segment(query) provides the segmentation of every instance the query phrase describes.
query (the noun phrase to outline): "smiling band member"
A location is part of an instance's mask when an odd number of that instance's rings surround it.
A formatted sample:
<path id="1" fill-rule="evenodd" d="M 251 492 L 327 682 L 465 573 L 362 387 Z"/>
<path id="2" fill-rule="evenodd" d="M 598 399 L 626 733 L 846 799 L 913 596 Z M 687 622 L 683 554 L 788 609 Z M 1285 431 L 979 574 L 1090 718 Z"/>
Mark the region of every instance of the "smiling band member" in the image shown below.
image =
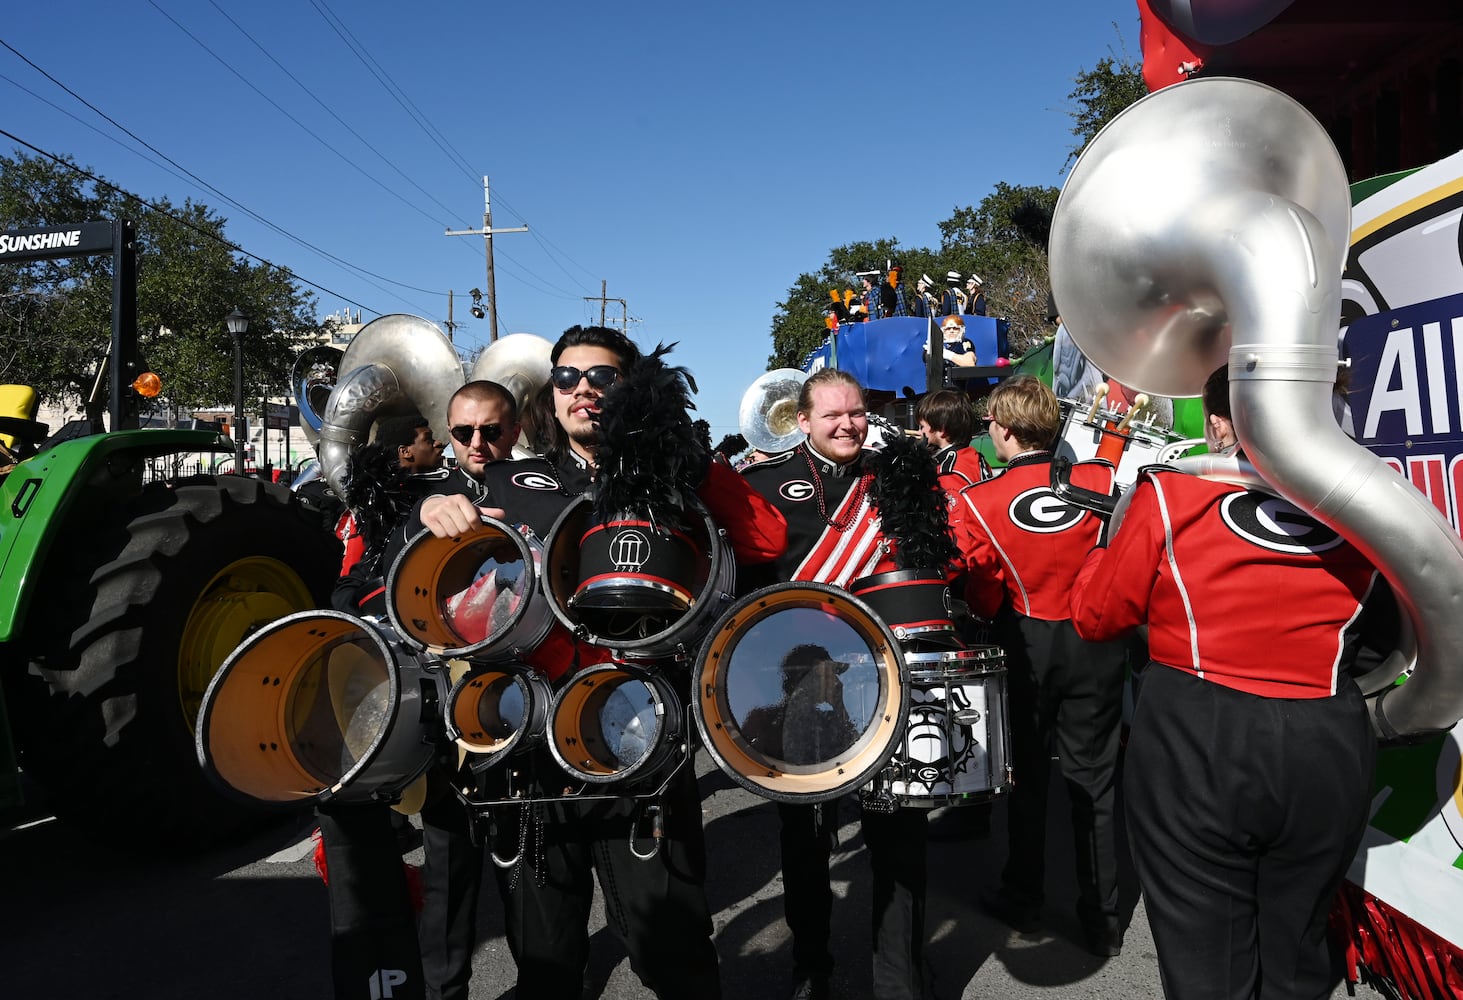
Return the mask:
<path id="1" fill-rule="evenodd" d="M 745 480 L 781 511 L 787 522 L 787 550 L 763 572 L 739 574 L 739 590 L 745 593 L 760 586 L 789 581 L 813 581 L 844 587 L 855 579 L 892 568 L 889 541 L 881 534 L 879 519 L 869 497 L 871 477 L 861 468 L 868 423 L 863 389 L 854 377 L 840 370 L 824 369 L 806 379 L 798 403 L 797 420 L 808 439 L 795 449 L 743 469 Z M 877 998 L 920 998 L 923 986 L 922 955 L 925 891 L 926 815 L 921 809 L 901 808 L 886 816 L 863 811 L 862 827 L 873 870 L 873 995 Z M 785 917 L 793 936 L 794 997 L 815 999 L 831 995 L 832 957 L 829 950 L 832 897 L 828 864 L 837 831 L 837 801 L 813 805 L 778 803 Z"/>
<path id="2" fill-rule="evenodd" d="M 706 863 L 700 799 L 691 766 L 677 772 L 663 796 L 664 833 L 654 858 L 639 857 L 632 839 L 641 809 L 631 798 L 550 801 L 497 814 L 499 838 L 530 844 L 513 867 L 497 869 L 509 946 L 518 967 L 517 996 L 554 1000 L 579 1000 L 589 953 L 588 923 L 597 873 L 610 926 L 621 936 L 636 976 L 659 998 L 719 998 L 719 973 L 704 885 Z M 464 473 L 452 483 L 452 492 L 423 500 L 401 541 L 425 527 L 441 538 L 479 531 L 483 514 L 528 527 L 545 539 L 562 511 L 589 488 L 596 476 L 601 400 L 641 362 L 640 350 L 618 330 L 575 326 L 566 331 L 552 349 L 550 381 L 540 392 L 535 412 L 554 415 L 538 423 L 544 430 L 544 458 L 479 463 L 488 453 L 477 444 L 493 423 L 493 414 L 452 410 L 464 423 L 461 437 L 455 418 L 452 432 Z M 713 462 L 698 493 L 740 560 L 767 559 L 780 550 L 786 540 L 781 517 L 750 490 L 729 466 Z M 605 659 L 605 651 L 566 641 L 556 646 L 558 660 L 541 665 L 550 678 L 565 676 L 581 665 Z M 537 798 L 556 799 L 566 781 L 543 750 Z"/>
<path id="3" fill-rule="evenodd" d="M 1100 956 L 1117 956 L 1123 937 L 1118 912 L 1115 780 L 1125 656 L 1121 643 L 1085 643 L 1073 629 L 1068 609 L 1069 593 L 1088 549 L 1096 542 L 1102 522 L 1093 514 L 1059 500 L 1050 489 L 1051 448 L 1060 428 L 1060 406 L 1052 391 L 1034 377 L 1020 376 L 1001 383 L 988 398 L 989 432 L 998 457 L 1008 465 L 997 477 L 964 489 L 951 520 L 966 576 L 966 598 L 974 615 L 994 619 L 996 642 L 1006 650 L 1014 784 L 1009 799 L 1009 852 L 999 892 L 982 900 L 986 909 L 1018 931 L 1036 929 L 1043 901 L 1046 816 L 1051 755 L 1055 750 L 1070 799 L 1079 895 L 1077 906 L 1089 951 Z M 1079 463 L 1072 471 L 1073 484 L 1110 495 L 1114 471 L 1108 463 Z"/>

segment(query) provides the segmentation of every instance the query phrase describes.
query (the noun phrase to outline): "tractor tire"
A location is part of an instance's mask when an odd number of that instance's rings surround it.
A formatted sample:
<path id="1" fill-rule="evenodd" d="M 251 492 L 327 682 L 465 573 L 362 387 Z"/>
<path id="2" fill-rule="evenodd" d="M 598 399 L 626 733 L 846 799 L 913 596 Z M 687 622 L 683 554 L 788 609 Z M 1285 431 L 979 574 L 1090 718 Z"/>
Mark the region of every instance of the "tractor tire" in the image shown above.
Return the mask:
<path id="1" fill-rule="evenodd" d="M 30 668 L 11 689 L 22 769 L 41 786 L 53 811 L 98 839 L 140 848 L 199 849 L 235 835 L 269 815 L 219 790 L 204 774 L 195 754 L 194 727 L 206 685 L 239 642 L 267 623 L 295 611 L 326 606 L 340 563 L 340 543 L 285 488 L 246 478 L 222 476 L 149 484 L 126 503 L 94 504 L 87 520 L 68 523 L 65 537 L 47 559 L 22 642 Z"/>

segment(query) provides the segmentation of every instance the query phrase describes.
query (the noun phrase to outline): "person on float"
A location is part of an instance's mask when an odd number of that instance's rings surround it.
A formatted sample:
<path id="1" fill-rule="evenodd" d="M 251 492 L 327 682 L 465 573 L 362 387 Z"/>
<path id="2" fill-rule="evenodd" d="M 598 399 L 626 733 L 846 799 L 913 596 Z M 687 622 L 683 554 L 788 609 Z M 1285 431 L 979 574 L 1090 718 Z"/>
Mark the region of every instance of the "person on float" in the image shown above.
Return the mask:
<path id="1" fill-rule="evenodd" d="M 1360 552 L 1334 531 L 1269 491 L 1150 467 L 1135 484 L 1125 515 L 1109 540 L 1089 553 L 1071 593 L 1070 610 L 1077 633 L 1093 640 L 1112 640 L 1147 625 L 1149 652 L 1127 745 L 1123 789 L 1128 833 L 1167 998 L 1327 997 L 1333 984 L 1326 934 L 1328 907 L 1360 843 L 1372 797 L 1375 742 L 1362 695 L 1346 674 L 1364 645 L 1391 648 L 1397 612 L 1388 584 Z M 1237 448 L 1227 370 L 1220 368 L 1204 385 L 1205 435 L 1212 451 L 1231 454 Z"/>
<path id="2" fill-rule="evenodd" d="M 966 336 L 966 327 L 963 318 L 957 314 L 942 316 L 940 323 L 945 364 L 957 367 L 974 367 L 979 363 L 974 345 Z M 927 358 L 929 351 L 927 344 L 924 353 Z"/>
<path id="3" fill-rule="evenodd" d="M 900 317 L 908 315 L 902 283 L 903 266 L 896 263 L 891 265 L 887 277 L 880 287 L 880 318 Z"/>
<path id="4" fill-rule="evenodd" d="M 842 370 L 824 369 L 810 375 L 802 387 L 797 410 L 798 427 L 808 436 L 798 447 L 741 470 L 748 483 L 781 511 L 787 522 L 787 550 L 758 572 L 738 575 L 740 593 L 787 581 L 811 581 L 846 587 L 856 579 L 890 569 L 890 541 L 881 533 L 879 518 L 869 500 L 870 478 L 862 467 L 869 425 L 863 389 L 855 378 Z M 862 829 L 873 869 L 872 992 L 877 999 L 922 997 L 925 886 L 926 814 L 922 809 L 900 808 L 890 814 L 862 813 Z M 834 959 L 829 949 L 832 900 L 829 865 L 838 830 L 837 801 L 813 805 L 778 803 L 785 918 L 793 937 L 793 997 L 817 1000 L 831 996 Z"/>
<path id="5" fill-rule="evenodd" d="M 699 797 L 692 768 L 682 768 L 665 793 L 664 833 L 654 860 L 637 858 L 631 839 L 638 811 L 635 799 L 550 802 L 498 817 L 502 827 L 531 822 L 534 846 L 515 866 L 496 872 L 504 902 L 508 943 L 518 968 L 517 994 L 525 997 L 579 1000 L 589 953 L 588 923 L 596 873 L 611 923 L 623 939 L 633 970 L 647 988 L 660 998 L 715 998 L 721 996 L 711 917 L 704 890 L 706 863 Z M 618 330 L 575 326 L 566 331 L 552 348 L 550 381 L 534 400 L 535 425 L 542 429 L 541 458 L 486 463 L 475 477 L 457 477 L 442 494 L 423 500 L 397 540 L 402 544 L 423 526 L 442 538 L 479 530 L 483 515 L 526 525 L 545 538 L 562 511 L 589 488 L 597 473 L 598 420 L 604 395 L 642 360 L 639 349 Z M 729 466 L 711 461 L 708 447 L 704 482 L 699 495 L 718 525 L 725 527 L 735 556 L 743 562 L 769 558 L 786 544 L 782 517 L 747 488 Z M 563 677 L 578 666 L 604 659 L 605 651 L 576 644 L 548 669 L 551 677 Z M 516 848 L 522 829 L 499 831 Z M 545 751 L 546 774 L 557 770 Z M 540 788 L 538 794 L 557 794 L 557 789 Z"/>
<path id="6" fill-rule="evenodd" d="M 1060 405 L 1049 388 L 1032 376 L 1016 376 L 995 387 L 988 400 L 989 430 L 996 454 L 1007 466 L 996 478 L 963 489 L 952 524 L 965 578 L 965 595 L 974 616 L 993 619 L 993 640 L 1006 650 L 1013 785 L 1008 801 L 1008 855 L 998 891 L 981 899 L 984 909 L 1021 933 L 1039 928 L 1044 904 L 1047 809 L 1051 757 L 1055 751 L 1070 802 L 1078 890 L 1077 909 L 1088 950 L 1104 958 L 1121 953 L 1122 930 L 1118 905 L 1118 867 L 1115 804 L 1125 653 L 1122 643 L 1086 641 L 1074 630 L 1068 609 L 1070 589 L 1103 524 L 1097 516 L 1056 498 L 1051 489 L 1052 448 L 1060 428 Z M 1113 491 L 1114 471 L 1110 464 L 1094 462 L 1073 466 L 1072 484 L 1107 495 Z"/>
<path id="7" fill-rule="evenodd" d="M 961 287 L 962 276 L 960 272 L 952 270 L 946 274 L 947 287 L 943 294 L 939 311 L 939 316 L 957 316 L 965 312 L 967 297 Z"/>
<path id="8" fill-rule="evenodd" d="M 965 300 L 963 312 L 968 315 L 987 316 L 987 307 L 982 278 L 973 273 L 968 276 L 965 287 Z"/>

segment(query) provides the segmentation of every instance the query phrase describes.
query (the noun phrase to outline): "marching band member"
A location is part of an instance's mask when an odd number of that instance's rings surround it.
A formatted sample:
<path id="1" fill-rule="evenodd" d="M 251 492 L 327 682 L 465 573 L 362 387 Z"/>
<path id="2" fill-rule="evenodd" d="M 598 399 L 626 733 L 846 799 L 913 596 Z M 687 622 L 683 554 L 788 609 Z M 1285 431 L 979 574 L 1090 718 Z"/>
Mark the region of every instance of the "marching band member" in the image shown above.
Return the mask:
<path id="1" fill-rule="evenodd" d="M 1127 747 L 1124 783 L 1127 829 L 1168 998 L 1326 997 L 1332 988 L 1325 926 L 1331 900 L 1361 840 L 1372 792 L 1375 744 L 1363 698 L 1345 673 L 1371 633 L 1390 639 L 1392 592 L 1364 556 L 1333 530 L 1268 492 L 1171 471 L 1148 471 L 1136 484 L 1126 513 L 1108 545 L 1088 553 L 1069 605 L 1079 635 L 1108 641 L 1147 624 L 1151 663 L 1145 668 Z M 1219 369 L 1203 387 L 1207 437 L 1214 452 L 1235 449 L 1227 370 Z"/>
<path id="2" fill-rule="evenodd" d="M 638 811 L 635 799 L 550 802 L 527 808 L 517 818 L 535 846 L 510 870 L 498 870 L 510 949 L 518 966 L 517 992 L 521 997 L 579 999 L 589 953 L 588 922 L 596 873 L 611 924 L 622 936 L 634 972 L 660 998 L 719 998 L 718 964 L 704 887 L 706 863 L 700 804 L 693 767 L 678 772 L 664 796 L 664 833 L 655 859 L 637 858 L 631 839 Z M 544 537 L 559 514 L 595 480 L 599 447 L 598 423 L 602 398 L 642 359 L 639 350 L 621 332 L 603 327 L 575 327 L 567 330 L 551 350 L 551 379 L 536 401 L 554 416 L 546 425 L 545 458 L 486 464 L 477 479 L 423 502 L 401 536 L 403 542 L 423 526 L 442 538 L 478 530 L 481 514 L 527 524 Z M 702 499 L 727 532 L 734 552 L 742 560 L 764 559 L 780 550 L 786 539 L 781 516 L 752 493 L 730 467 L 711 461 L 708 447 Z M 572 671 L 586 650 L 574 649 L 568 662 L 554 664 L 551 674 Z"/>
<path id="3" fill-rule="evenodd" d="M 856 379 L 839 369 L 822 369 L 803 382 L 796 418 L 807 439 L 797 448 L 742 470 L 747 482 L 783 513 L 787 523 L 787 550 L 760 575 L 742 574 L 738 582 L 742 593 L 778 582 L 813 581 L 841 586 L 885 568 L 889 541 L 881 535 L 877 514 L 869 500 L 870 480 L 860 465 L 869 428 L 863 391 Z M 924 937 L 926 816 L 923 810 L 902 807 L 887 815 L 863 811 L 862 829 L 873 869 L 873 996 L 880 998 L 921 998 L 923 986 L 922 954 Z M 813 805 L 778 804 L 785 918 L 793 936 L 795 998 L 828 998 L 834 961 L 829 949 L 832 897 L 828 865 L 837 834 L 837 801 Z"/>
<path id="4" fill-rule="evenodd" d="M 1020 932 L 1038 928 L 1044 896 L 1047 803 L 1053 743 L 1070 800 L 1079 896 L 1077 906 L 1089 951 L 1102 957 L 1119 955 L 1122 937 L 1118 908 L 1115 782 L 1125 658 L 1121 643 L 1084 641 L 1073 628 L 1068 609 L 1069 590 L 1102 525 L 1096 516 L 1057 500 L 1050 488 L 1051 449 L 1060 429 L 1060 406 L 1052 391 L 1034 377 L 1020 376 L 1001 383 L 989 396 L 990 433 L 998 456 L 1008 465 L 997 477 L 964 489 L 952 523 L 966 575 L 966 597 L 973 615 L 994 619 L 995 641 L 1006 650 L 1014 786 L 1009 798 L 1008 855 L 999 891 L 981 901 L 990 913 Z M 1072 470 L 1075 485 L 1110 494 L 1114 471 L 1107 463 L 1081 463 Z"/>
<path id="5" fill-rule="evenodd" d="M 991 470 L 983 455 L 970 445 L 975 433 L 977 420 L 974 408 L 967 395 L 955 390 L 943 389 L 924 395 L 917 404 L 915 414 L 920 433 L 933 451 L 943 489 L 949 494 L 952 506 L 961 490 L 970 485 L 991 478 Z"/>

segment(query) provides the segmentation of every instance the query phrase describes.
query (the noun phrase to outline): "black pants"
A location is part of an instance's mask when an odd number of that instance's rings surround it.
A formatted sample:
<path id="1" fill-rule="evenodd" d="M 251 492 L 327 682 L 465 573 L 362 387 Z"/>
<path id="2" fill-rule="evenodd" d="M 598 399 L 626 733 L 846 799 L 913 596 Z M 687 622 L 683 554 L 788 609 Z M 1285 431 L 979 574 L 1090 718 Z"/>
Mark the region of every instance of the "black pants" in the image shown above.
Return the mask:
<path id="1" fill-rule="evenodd" d="M 417 931 L 399 845 L 387 805 L 322 805 L 316 809 L 325 849 L 331 917 L 332 970 L 335 1000 L 370 1000 L 389 995 L 395 1000 L 423 1000 L 425 994 Z"/>
<path id="2" fill-rule="evenodd" d="M 1330 994 L 1331 965 L 1325 930 L 1330 903 L 1363 835 L 1372 788 L 1375 745 L 1362 697 L 1349 681 L 1335 697 L 1305 700 L 1270 699 L 1239 692 L 1159 664 L 1147 668 L 1129 739 L 1124 789 L 1130 839 L 1167 997 L 1185 1000 L 1322 998 Z"/>
<path id="3" fill-rule="evenodd" d="M 1088 643 L 1079 638 L 1068 621 L 1046 621 L 1018 616 L 1007 610 L 997 621 L 997 635 L 1007 651 L 1010 732 L 1014 783 L 1009 797 L 1008 860 L 1002 875 L 1003 891 L 1013 902 L 1035 912 L 1044 901 L 1047 813 L 1051 758 L 1055 750 L 1070 802 L 1080 917 L 1090 927 L 1115 920 L 1118 913 L 1115 773 L 1119 749 L 1125 655 L 1122 643 Z"/>
<path id="4" fill-rule="evenodd" d="M 481 889 L 484 858 L 483 846 L 472 837 L 466 806 L 446 787 L 422 808 L 424 861 L 423 876 L 423 907 L 418 924 L 422 965 L 425 976 L 427 1000 L 467 1000 L 474 952 L 477 944 L 476 916 Z"/>
<path id="5" fill-rule="evenodd" d="M 720 998 L 718 959 L 711 940 L 713 926 L 704 889 L 706 859 L 699 794 L 690 763 L 676 777 L 663 797 L 665 833 L 656 856 L 648 861 L 634 856 L 631 839 L 645 805 L 629 799 L 581 803 L 558 803 L 499 811 L 500 855 L 511 856 L 526 842 L 525 856 L 515 868 L 497 871 L 505 906 L 508 944 L 518 966 L 517 996 L 537 1000 L 580 1000 L 589 950 L 588 924 L 595 874 L 599 878 L 608 924 L 626 946 L 631 967 L 646 987 L 663 1000 Z M 633 849 L 646 854 L 653 846 L 645 829 Z M 527 838 L 520 835 L 522 822 L 530 823 Z"/>
<path id="6" fill-rule="evenodd" d="M 917 1000 L 922 996 L 924 923 L 926 888 L 927 813 L 919 809 L 900 809 L 889 815 L 864 811 L 860 824 L 872 866 L 872 994 L 880 1000 Z M 832 897 L 829 862 L 837 831 L 837 801 L 814 806 L 779 804 L 785 918 L 792 933 L 795 966 L 807 975 L 829 975 L 834 964 L 829 949 Z"/>

